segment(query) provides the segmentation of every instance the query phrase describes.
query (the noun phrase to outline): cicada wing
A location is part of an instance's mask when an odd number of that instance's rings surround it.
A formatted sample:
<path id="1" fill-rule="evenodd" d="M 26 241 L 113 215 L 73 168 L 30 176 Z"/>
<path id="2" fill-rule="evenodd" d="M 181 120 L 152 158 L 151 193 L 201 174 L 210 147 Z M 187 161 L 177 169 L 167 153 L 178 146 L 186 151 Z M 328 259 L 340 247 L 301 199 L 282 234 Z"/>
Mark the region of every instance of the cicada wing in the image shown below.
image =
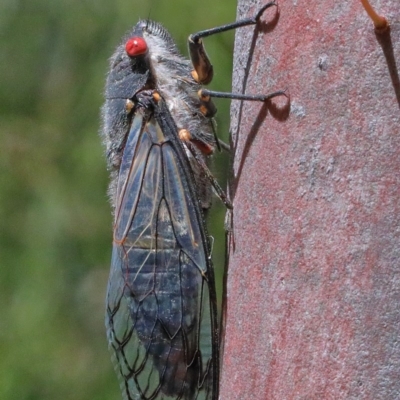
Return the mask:
<path id="1" fill-rule="evenodd" d="M 215 290 L 205 233 L 198 200 L 193 192 L 187 168 L 189 164 L 182 149 L 168 138 L 173 132 L 164 133 L 172 127 L 160 124 L 154 117 L 144 117 L 138 110 L 132 121 L 121 164 L 117 190 L 113 252 L 107 299 L 107 315 L 108 339 L 115 356 L 115 365 L 120 377 L 125 399 L 150 399 L 215 400 L 217 364 Z"/>

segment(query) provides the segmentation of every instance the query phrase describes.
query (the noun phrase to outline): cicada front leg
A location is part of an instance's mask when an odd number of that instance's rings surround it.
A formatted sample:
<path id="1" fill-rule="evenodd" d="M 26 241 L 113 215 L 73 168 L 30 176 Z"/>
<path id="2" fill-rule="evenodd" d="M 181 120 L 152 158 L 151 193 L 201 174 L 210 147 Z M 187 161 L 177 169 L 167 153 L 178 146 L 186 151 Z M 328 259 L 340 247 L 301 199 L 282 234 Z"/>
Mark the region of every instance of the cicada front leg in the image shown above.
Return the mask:
<path id="1" fill-rule="evenodd" d="M 202 38 L 216 34 L 246 26 L 257 24 L 265 10 L 273 6 L 277 6 L 276 1 L 271 1 L 261 8 L 254 17 L 243 19 L 235 22 L 210 29 L 198 32 L 189 36 L 188 40 L 188 44 L 190 56 L 194 69 L 192 72 L 192 77 L 199 83 L 205 85 L 209 84 L 212 80 L 213 76 L 213 67 L 203 45 Z"/>

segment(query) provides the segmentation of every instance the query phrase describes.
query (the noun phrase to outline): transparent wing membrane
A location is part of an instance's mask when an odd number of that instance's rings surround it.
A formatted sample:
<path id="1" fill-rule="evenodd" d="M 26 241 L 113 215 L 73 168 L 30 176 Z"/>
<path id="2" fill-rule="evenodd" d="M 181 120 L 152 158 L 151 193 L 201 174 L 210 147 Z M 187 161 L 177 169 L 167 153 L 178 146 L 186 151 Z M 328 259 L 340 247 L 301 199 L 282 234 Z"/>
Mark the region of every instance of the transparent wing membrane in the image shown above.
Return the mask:
<path id="1" fill-rule="evenodd" d="M 118 183 L 112 262 L 107 299 L 107 323 L 109 343 L 114 353 L 114 363 L 120 377 L 125 399 L 154 399 L 213 400 L 213 381 L 216 373 L 215 334 L 215 302 L 210 300 L 210 292 L 215 299 L 213 284 L 208 277 L 212 275 L 203 225 L 203 221 L 199 221 L 199 201 L 190 193 L 187 173 L 183 173 L 179 162 L 182 152 L 164 133 L 168 126 L 161 127 L 154 117 L 147 118 L 138 112 L 134 116 L 122 159 Z"/>

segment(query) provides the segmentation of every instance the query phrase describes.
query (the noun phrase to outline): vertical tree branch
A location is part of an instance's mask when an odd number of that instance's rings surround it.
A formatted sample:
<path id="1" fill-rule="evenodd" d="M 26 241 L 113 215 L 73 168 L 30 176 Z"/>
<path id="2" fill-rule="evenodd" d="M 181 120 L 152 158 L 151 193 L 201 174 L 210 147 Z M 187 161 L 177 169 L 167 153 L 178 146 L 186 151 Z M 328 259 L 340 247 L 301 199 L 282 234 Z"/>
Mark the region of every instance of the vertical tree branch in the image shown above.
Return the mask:
<path id="1" fill-rule="evenodd" d="M 269 13 L 264 19 L 268 24 L 238 30 L 236 38 L 233 92 L 265 93 L 288 88 L 290 93 L 290 114 L 286 119 L 284 99 L 274 99 L 275 108 L 262 104 L 233 102 L 231 112 L 234 153 L 230 191 L 234 207 L 229 247 L 225 344 L 220 398 L 225 400 L 314 399 L 392 399 L 400 397 L 400 115 L 398 66 L 400 61 L 400 42 L 390 37 L 400 37 L 397 0 L 388 0 L 380 8 L 391 22 L 391 29 L 378 40 L 360 3 L 322 0 L 317 2 L 281 2 L 279 17 Z M 239 0 L 238 18 L 252 15 L 266 2 Z"/>

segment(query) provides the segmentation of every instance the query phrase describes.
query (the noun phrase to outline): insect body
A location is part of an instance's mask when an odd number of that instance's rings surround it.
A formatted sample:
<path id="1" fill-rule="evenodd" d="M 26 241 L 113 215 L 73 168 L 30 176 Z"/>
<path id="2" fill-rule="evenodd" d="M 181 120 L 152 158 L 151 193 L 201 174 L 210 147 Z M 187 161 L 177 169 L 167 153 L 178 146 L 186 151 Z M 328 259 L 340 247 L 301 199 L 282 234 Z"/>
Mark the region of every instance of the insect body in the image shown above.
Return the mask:
<path id="1" fill-rule="evenodd" d="M 218 373 L 218 352 L 214 279 L 210 258 L 210 251 L 202 211 L 210 206 L 210 183 L 201 176 L 195 157 L 202 157 L 202 152 L 211 153 L 215 144 L 212 121 L 200 111 L 201 101 L 198 96 L 199 84 L 192 78 L 190 63 L 181 57 L 167 31 L 154 21 L 140 21 L 123 44 L 118 48 L 112 59 L 112 68 L 108 77 L 104 110 L 104 129 L 108 159 L 113 172 L 110 193 L 115 210 L 114 241 L 111 271 L 107 299 L 107 319 L 109 343 L 115 355 L 116 367 L 123 384 L 123 391 L 126 399 L 213 399 L 217 391 Z M 180 131 L 188 134 L 195 145 L 191 146 L 179 138 Z"/>
<path id="2" fill-rule="evenodd" d="M 217 400 L 218 396 L 219 356 L 216 299 L 209 244 L 203 214 L 210 206 L 210 194 L 212 186 L 229 208 L 230 204 L 207 168 L 205 158 L 221 145 L 215 135 L 212 117 L 216 110 L 209 97 L 215 95 L 222 97 L 246 99 L 263 101 L 273 96 L 247 96 L 208 92 L 201 89 L 201 84 L 211 82 L 213 71 L 202 44 L 201 37 L 237 27 L 256 23 L 263 11 L 275 3 L 269 3 L 260 10 L 256 17 L 193 35 L 188 40 L 193 65 L 180 55 L 171 37 L 161 25 L 152 21 L 140 21 L 127 36 L 112 57 L 105 93 L 106 100 L 103 110 L 103 134 L 111 176 L 110 195 L 114 213 L 114 232 L 111 270 L 108 288 L 106 319 L 108 338 L 125 399 Z"/>

